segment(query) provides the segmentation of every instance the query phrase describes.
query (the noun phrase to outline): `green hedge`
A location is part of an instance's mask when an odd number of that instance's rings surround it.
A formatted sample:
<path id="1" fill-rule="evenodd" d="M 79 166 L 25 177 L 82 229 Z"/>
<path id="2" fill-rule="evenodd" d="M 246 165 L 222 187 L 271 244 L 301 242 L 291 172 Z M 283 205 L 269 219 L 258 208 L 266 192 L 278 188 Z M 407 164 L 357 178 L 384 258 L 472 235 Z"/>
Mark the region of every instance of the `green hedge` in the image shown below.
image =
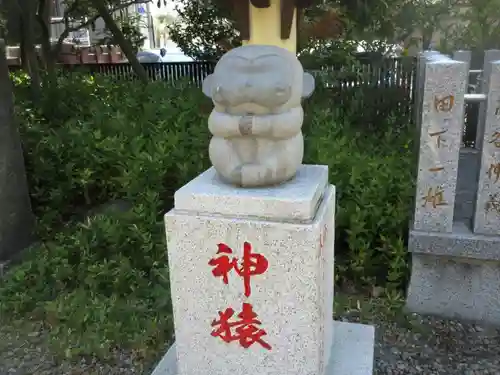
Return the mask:
<path id="1" fill-rule="evenodd" d="M 212 105 L 198 89 L 180 85 L 175 88 L 154 82 L 145 88 L 132 82 L 118 83 L 102 78 L 92 78 L 84 75 L 61 78 L 57 88 L 44 90 L 42 102 L 35 107 L 27 98 L 26 78 L 16 74 L 16 112 L 20 120 L 33 206 L 39 220 L 38 230 L 41 243 L 34 246 L 24 262 L 10 271 L 0 285 L 0 314 L 42 320 L 50 325 L 55 347 L 63 355 L 96 354 L 104 356 L 115 346 L 145 351 L 161 345 L 172 336 L 172 324 L 167 263 L 162 214 L 171 207 L 174 191 L 210 166 L 207 154 L 209 136 L 206 121 Z M 407 276 L 407 257 L 405 243 L 413 191 L 411 131 L 405 119 L 386 118 L 385 131 L 370 131 L 350 125 L 351 112 L 338 109 L 325 92 L 319 90 L 307 105 L 304 127 L 306 147 L 305 163 L 329 164 L 331 182 L 337 186 L 336 248 L 336 282 L 349 280 L 365 286 L 379 285 L 396 292 L 403 287 Z M 83 212 L 110 201 L 126 201 L 133 207 L 130 211 L 108 210 L 83 219 Z"/>

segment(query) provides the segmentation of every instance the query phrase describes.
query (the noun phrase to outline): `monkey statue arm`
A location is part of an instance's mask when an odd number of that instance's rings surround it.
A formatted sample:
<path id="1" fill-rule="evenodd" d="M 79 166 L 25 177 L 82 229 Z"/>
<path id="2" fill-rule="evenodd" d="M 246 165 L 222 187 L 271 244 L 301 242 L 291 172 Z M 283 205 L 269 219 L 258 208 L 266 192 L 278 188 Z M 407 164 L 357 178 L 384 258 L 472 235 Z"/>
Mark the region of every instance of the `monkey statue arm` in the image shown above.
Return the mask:
<path id="1" fill-rule="evenodd" d="M 228 114 L 213 110 L 208 120 L 210 133 L 215 136 L 226 138 L 242 136 L 256 136 L 269 137 L 275 139 L 288 139 L 300 132 L 303 120 L 303 108 L 299 106 L 279 114 L 237 116 Z"/>
<path id="2" fill-rule="evenodd" d="M 266 136 L 270 137 L 272 123 L 271 116 L 239 115 L 232 115 L 218 111 L 214 109 L 209 117 L 208 124 L 209 122 L 209 131 L 215 136 L 226 138 L 257 135 Z M 265 117 L 261 121 L 257 117 Z"/>
<path id="3" fill-rule="evenodd" d="M 303 121 L 303 110 L 301 106 L 299 106 L 279 114 L 264 115 L 258 116 L 253 116 L 253 120 L 251 134 L 257 136 L 267 136 L 274 139 L 287 139 L 292 137 L 299 133 L 301 129 Z"/>
<path id="4" fill-rule="evenodd" d="M 218 111 L 214 109 L 211 113 L 208 120 L 209 131 L 215 136 L 220 137 L 226 138 L 238 136 L 241 136 L 240 124 L 242 116 L 237 116 L 231 115 Z"/>

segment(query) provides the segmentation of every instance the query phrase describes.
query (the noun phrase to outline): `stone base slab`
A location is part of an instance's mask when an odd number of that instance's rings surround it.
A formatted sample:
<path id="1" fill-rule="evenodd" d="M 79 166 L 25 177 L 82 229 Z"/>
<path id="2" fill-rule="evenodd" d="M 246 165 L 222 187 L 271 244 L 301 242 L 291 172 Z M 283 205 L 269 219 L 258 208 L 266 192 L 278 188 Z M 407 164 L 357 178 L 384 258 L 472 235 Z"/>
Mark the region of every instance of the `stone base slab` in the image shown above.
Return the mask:
<path id="1" fill-rule="evenodd" d="M 466 222 L 454 222 L 452 233 L 438 233 L 410 230 L 408 248 L 412 255 L 412 269 L 410 283 L 408 289 L 406 304 L 408 310 L 416 313 L 436 315 L 447 318 L 467 320 L 500 325 L 500 299 L 496 298 L 500 292 L 500 237 L 474 233 Z"/>
<path id="2" fill-rule="evenodd" d="M 500 271 L 500 262 L 474 259 L 417 253 L 412 252 L 412 269 L 410 282 L 407 295 L 406 306 L 409 311 L 424 314 L 436 315 L 447 318 L 477 321 L 489 324 L 500 325 Z"/>
<path id="3" fill-rule="evenodd" d="M 486 260 L 495 260 L 500 261 L 500 236 L 485 235 L 473 233 L 469 226 L 464 222 L 453 222 L 453 230 L 451 233 L 410 230 L 409 237 L 408 248 L 410 252 L 415 253 L 456 257 Z"/>
<path id="4" fill-rule="evenodd" d="M 177 191 L 174 196 L 174 206 L 176 211 L 196 212 L 201 215 L 206 215 L 210 216 L 219 215 L 231 217 L 256 218 L 282 222 L 312 222 L 323 197 L 324 192 L 328 185 L 328 166 L 318 165 L 301 165 L 294 179 L 280 185 L 260 188 L 236 188 L 223 182 L 213 167 L 204 172 Z"/>
<path id="5" fill-rule="evenodd" d="M 352 323 L 333 321 L 333 329 L 332 352 L 330 356 L 330 361 L 327 368 L 327 375 L 373 375 L 374 347 L 374 326 Z M 160 361 L 152 373 L 152 375 L 178 375 L 175 342 Z M 219 374 L 222 375 L 230 375 L 228 374 Z"/>

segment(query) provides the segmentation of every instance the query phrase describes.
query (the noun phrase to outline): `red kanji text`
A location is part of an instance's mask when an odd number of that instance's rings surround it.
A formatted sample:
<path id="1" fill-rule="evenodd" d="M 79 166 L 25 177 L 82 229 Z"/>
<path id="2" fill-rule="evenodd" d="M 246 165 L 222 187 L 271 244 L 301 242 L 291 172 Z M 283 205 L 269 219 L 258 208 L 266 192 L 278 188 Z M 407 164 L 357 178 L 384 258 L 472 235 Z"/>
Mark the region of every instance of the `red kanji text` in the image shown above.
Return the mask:
<path id="1" fill-rule="evenodd" d="M 237 257 L 232 257 L 233 251 L 230 247 L 222 243 L 218 244 L 218 249 L 217 253 L 221 256 L 210 259 L 208 264 L 213 267 L 212 274 L 216 277 L 222 277 L 223 284 L 228 284 L 228 279 L 229 273 L 233 270 L 243 279 L 244 285 L 244 293 L 247 298 L 251 295 L 251 289 L 250 280 L 252 276 L 261 275 L 268 269 L 268 260 L 261 254 L 252 253 L 252 245 L 246 241 L 244 244 L 243 258 L 239 264 Z"/>
<path id="2" fill-rule="evenodd" d="M 253 306 L 248 303 L 243 303 L 242 310 L 236 317 L 240 319 L 235 319 L 231 322 L 235 312 L 232 308 L 228 308 L 223 312 L 218 311 L 219 319 L 214 319 L 211 325 L 214 329 L 211 334 L 212 336 L 221 338 L 224 342 L 229 343 L 236 341 L 244 348 L 248 348 L 255 343 L 259 343 L 264 348 L 271 351 L 271 346 L 261 338 L 267 334 L 266 331 L 258 327 L 262 323 L 257 319 L 258 315 L 253 310 Z"/>

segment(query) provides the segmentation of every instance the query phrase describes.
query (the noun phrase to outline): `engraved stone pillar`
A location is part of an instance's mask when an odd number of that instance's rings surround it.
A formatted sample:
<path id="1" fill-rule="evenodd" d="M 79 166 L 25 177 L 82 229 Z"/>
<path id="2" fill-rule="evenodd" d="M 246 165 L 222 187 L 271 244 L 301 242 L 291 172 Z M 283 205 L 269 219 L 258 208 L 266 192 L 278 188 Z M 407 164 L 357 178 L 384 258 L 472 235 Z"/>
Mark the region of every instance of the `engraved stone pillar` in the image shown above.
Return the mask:
<path id="1" fill-rule="evenodd" d="M 490 74 L 491 62 L 494 61 L 500 60 L 500 50 L 487 50 L 484 55 L 483 68 L 483 72 L 479 81 L 479 88 L 478 92 L 485 93 L 487 92 L 488 88 L 487 78 Z M 476 131 L 476 136 L 475 149 L 481 150 L 483 143 L 483 137 L 485 129 L 486 113 L 486 102 L 481 102 L 479 106 L 479 114 L 478 123 Z"/>
<path id="2" fill-rule="evenodd" d="M 4 41 L 0 39 L 0 262 L 12 259 L 19 252 L 29 245 L 33 239 L 34 219 L 32 214 L 25 171 L 23 155 L 19 133 L 13 117 L 13 105 L 12 88 L 8 71 Z"/>
<path id="3" fill-rule="evenodd" d="M 415 98 L 414 109 L 415 120 L 416 128 L 420 130 L 421 122 L 421 108 L 422 92 L 424 84 L 424 78 L 425 58 L 421 52 L 417 57 L 416 76 Z"/>
<path id="4" fill-rule="evenodd" d="M 453 53 L 453 60 L 460 61 L 464 62 L 468 64 L 468 70 L 470 69 L 471 55 L 472 57 L 471 51 L 463 50 L 458 50 Z"/>
<path id="5" fill-rule="evenodd" d="M 440 53 L 436 51 L 426 51 L 419 53 L 417 59 L 416 87 L 415 102 L 415 122 L 417 126 L 417 129 L 420 129 L 422 122 L 422 105 L 423 95 L 425 83 L 425 70 L 426 62 L 432 61 L 436 60 L 449 59 L 449 57 Z M 418 148 L 416 151 L 418 152 Z"/>
<path id="6" fill-rule="evenodd" d="M 484 91 L 487 95 L 487 100 L 484 107 L 486 115 L 484 119 L 484 128 L 481 152 L 481 165 L 479 174 L 478 185 L 474 217 L 474 233 L 484 234 L 500 235 L 500 60 L 486 64 L 489 66 L 484 68 L 486 73 L 484 85 Z"/>
<path id="7" fill-rule="evenodd" d="M 486 132 L 484 136 L 483 158 L 479 181 L 475 218 L 473 210 L 460 208 L 460 200 L 474 201 L 476 189 L 475 182 L 479 167 L 477 150 L 463 149 L 459 175 L 460 184 L 458 194 L 464 194 L 456 199 L 459 211 L 438 211 L 441 200 L 449 202 L 445 188 L 438 201 L 435 195 L 426 196 L 423 201 L 418 201 L 421 197 L 417 195 L 417 205 L 424 202 L 431 203 L 428 216 L 421 215 L 423 223 L 420 230 L 410 229 L 408 247 L 412 257 L 412 271 L 407 293 L 406 308 L 412 312 L 476 321 L 496 325 L 500 325 L 500 254 L 499 222 L 496 211 L 498 207 L 494 198 L 498 188 L 496 179 L 500 174 L 497 164 L 500 157 L 496 152 L 496 134 L 498 122 L 497 101 L 500 97 L 500 60 L 491 65 L 488 93 Z M 441 182 L 431 172 L 436 173 L 449 188 L 449 194 L 454 193 L 456 181 L 456 156 L 459 146 L 463 98 L 467 78 L 466 62 L 435 61 L 427 64 L 427 70 L 433 73 L 433 94 L 453 96 L 453 104 L 439 96 L 434 108 L 428 108 L 428 112 L 434 111 L 434 117 L 429 117 L 422 127 L 422 141 L 425 145 L 425 126 L 441 126 L 446 118 L 450 124 L 443 136 L 452 130 L 454 147 L 442 152 L 436 140 L 433 147 L 422 148 L 418 173 L 434 183 Z M 447 176 L 439 174 L 442 166 L 449 171 Z M 422 153 L 427 153 L 428 159 L 422 159 Z M 418 186 L 424 186 L 421 179 Z M 486 207 L 490 211 L 486 217 Z M 469 224 L 474 220 L 474 228 Z M 436 222 L 443 220 L 441 226 Z M 427 74 L 426 84 L 430 81 Z"/>
<path id="8" fill-rule="evenodd" d="M 460 50 L 453 53 L 453 59 L 457 61 L 461 61 L 467 64 L 467 71 L 468 73 L 466 79 L 466 93 L 468 93 L 471 86 L 470 85 L 471 74 L 470 73 L 470 67 L 472 56 L 471 51 L 464 50 Z M 467 129 L 464 121 L 463 127 L 463 131 L 462 140 L 464 139 L 465 133 Z M 464 110 L 465 108 L 466 112 L 468 107 L 467 108 L 468 103 L 466 101 Z M 461 195 L 458 191 L 456 195 Z M 463 204 L 458 203 L 459 207 Z M 457 208 L 457 202 L 454 207 Z M 470 125 L 470 118 L 468 121 Z M 460 187 L 457 189 L 460 190 Z M 462 144 L 463 146 L 463 141 Z M 459 165 L 460 166 L 460 162 Z"/>
<path id="9" fill-rule="evenodd" d="M 466 69 L 468 73 L 466 80 L 466 93 L 470 92 L 469 91 L 470 77 L 470 67 L 472 56 L 472 55 L 471 51 L 463 50 L 458 50 L 453 53 L 453 60 L 459 61 L 463 62 L 467 64 L 467 69 Z"/>
<path id="10" fill-rule="evenodd" d="M 464 96 L 466 88 L 467 64 L 455 61 L 445 56 L 433 56 L 426 57 L 425 70 L 425 80 L 422 95 L 422 105 L 420 135 L 420 145 L 415 208 L 413 226 L 414 230 L 441 232 L 451 232 L 452 230 L 459 152 L 461 141 L 464 105 Z"/>

